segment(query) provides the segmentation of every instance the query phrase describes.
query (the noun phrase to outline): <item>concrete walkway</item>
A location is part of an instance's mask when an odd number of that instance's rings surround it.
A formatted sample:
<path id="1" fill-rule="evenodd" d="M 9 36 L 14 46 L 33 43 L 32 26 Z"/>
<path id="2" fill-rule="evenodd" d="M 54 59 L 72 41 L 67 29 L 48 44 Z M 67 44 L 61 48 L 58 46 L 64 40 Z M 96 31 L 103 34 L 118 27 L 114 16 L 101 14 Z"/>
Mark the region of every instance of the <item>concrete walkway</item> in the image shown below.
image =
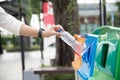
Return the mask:
<path id="1" fill-rule="evenodd" d="M 7 53 L 9 52 L 4 52 L 4 54 L 0 55 L 0 80 L 22 80 L 22 72 L 21 57 L 21 53 L 19 52 L 11 52 Z M 35 68 L 36 67 L 40 67 L 41 65 L 41 55 L 40 51 L 32 51 L 30 52 L 25 52 L 25 69 Z M 55 48 L 53 47 L 48 47 L 47 49 L 46 47 L 43 53 L 44 53 L 44 64 L 46 65 L 50 65 L 50 59 L 54 59 L 55 57 Z"/>

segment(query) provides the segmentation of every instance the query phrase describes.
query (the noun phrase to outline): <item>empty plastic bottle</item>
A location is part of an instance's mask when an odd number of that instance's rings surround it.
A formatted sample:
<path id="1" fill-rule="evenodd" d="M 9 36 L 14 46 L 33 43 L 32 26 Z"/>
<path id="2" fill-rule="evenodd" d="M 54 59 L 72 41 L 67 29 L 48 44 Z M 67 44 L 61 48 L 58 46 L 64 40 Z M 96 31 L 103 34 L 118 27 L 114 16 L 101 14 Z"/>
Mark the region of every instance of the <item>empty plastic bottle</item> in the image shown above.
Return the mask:
<path id="1" fill-rule="evenodd" d="M 86 45 L 84 44 L 82 44 L 76 40 L 75 39 L 69 32 L 65 31 L 62 31 L 61 29 L 57 31 L 61 33 L 61 39 L 67 44 L 72 47 L 74 51 L 78 53 L 79 55 L 83 55 L 85 51 Z"/>

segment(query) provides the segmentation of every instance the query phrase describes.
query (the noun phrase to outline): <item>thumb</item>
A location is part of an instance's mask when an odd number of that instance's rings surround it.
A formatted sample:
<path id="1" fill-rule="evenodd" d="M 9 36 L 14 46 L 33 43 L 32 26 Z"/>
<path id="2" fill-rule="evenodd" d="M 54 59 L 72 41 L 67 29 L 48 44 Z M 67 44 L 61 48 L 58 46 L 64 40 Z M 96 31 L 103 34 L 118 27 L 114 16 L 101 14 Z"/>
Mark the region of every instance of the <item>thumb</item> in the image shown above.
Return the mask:
<path id="1" fill-rule="evenodd" d="M 55 31 L 55 35 L 60 38 L 61 34 L 62 33 L 56 32 Z"/>

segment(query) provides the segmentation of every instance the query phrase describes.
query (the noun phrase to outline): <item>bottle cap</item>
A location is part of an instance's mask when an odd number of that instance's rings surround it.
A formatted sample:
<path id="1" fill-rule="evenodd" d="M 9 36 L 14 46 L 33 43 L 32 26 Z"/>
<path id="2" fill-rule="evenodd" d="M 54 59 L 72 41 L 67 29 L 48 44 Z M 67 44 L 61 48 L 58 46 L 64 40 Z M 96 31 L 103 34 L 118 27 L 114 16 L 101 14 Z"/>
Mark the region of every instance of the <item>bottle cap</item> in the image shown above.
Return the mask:
<path id="1" fill-rule="evenodd" d="M 59 29 L 58 32 L 62 32 L 62 29 Z"/>

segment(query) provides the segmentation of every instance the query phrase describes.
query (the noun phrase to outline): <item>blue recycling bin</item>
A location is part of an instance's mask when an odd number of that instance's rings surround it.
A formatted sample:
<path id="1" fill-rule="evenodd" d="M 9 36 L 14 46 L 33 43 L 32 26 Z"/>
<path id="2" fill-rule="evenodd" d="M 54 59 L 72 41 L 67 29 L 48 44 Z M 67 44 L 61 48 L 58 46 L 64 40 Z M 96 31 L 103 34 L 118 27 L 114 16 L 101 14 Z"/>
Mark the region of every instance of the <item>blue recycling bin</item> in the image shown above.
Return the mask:
<path id="1" fill-rule="evenodd" d="M 81 66 L 77 71 L 78 76 L 79 74 L 80 80 L 87 80 L 91 77 L 93 76 L 94 68 L 94 64 L 96 51 L 98 38 L 96 35 L 90 34 L 86 34 L 88 35 L 83 35 L 83 36 L 85 39 L 86 47 L 87 45 L 86 52 L 83 54 L 82 59 L 82 64 Z"/>

